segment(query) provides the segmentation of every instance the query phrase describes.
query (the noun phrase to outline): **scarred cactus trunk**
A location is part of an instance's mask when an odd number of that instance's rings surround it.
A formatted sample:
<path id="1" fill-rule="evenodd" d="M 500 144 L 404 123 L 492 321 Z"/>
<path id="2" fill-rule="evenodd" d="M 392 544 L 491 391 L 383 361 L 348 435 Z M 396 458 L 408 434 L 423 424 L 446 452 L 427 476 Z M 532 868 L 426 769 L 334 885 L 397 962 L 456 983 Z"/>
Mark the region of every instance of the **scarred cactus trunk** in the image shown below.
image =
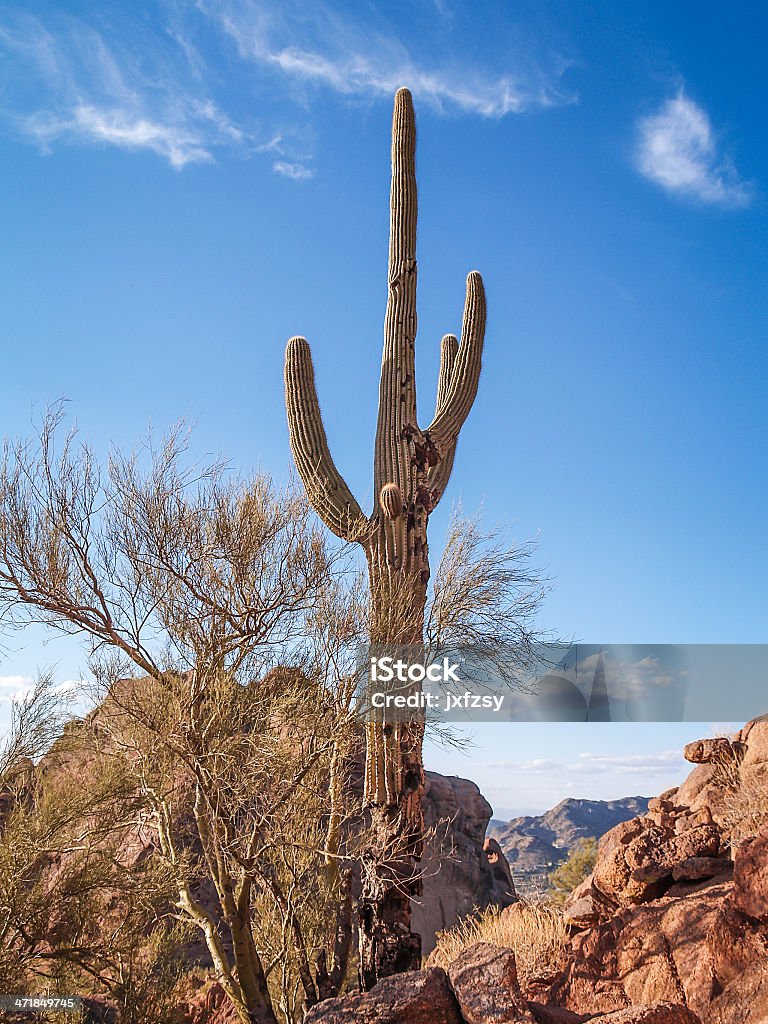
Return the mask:
<path id="1" fill-rule="evenodd" d="M 367 557 L 371 596 L 370 640 L 374 644 L 418 645 L 422 642 L 429 573 L 427 522 L 450 478 L 458 435 L 476 397 L 485 327 L 485 296 L 481 277 L 475 271 L 468 276 L 461 342 L 453 335 L 443 337 L 435 414 L 430 426 L 422 430 L 417 423 L 415 365 L 417 263 L 416 258 L 417 191 L 415 172 L 415 122 L 411 95 L 406 88 L 396 93 L 393 120 L 388 293 L 374 458 L 375 508 L 366 517 L 335 466 L 329 450 L 318 403 L 309 345 L 299 336 L 288 341 L 285 371 L 286 402 L 292 452 L 309 498 L 320 517 L 337 536 L 361 543 Z M 421 938 L 411 932 L 411 899 L 421 893 L 418 866 L 422 850 L 423 822 L 421 803 L 424 785 L 422 757 L 423 725 L 419 723 L 371 723 L 367 726 L 364 800 L 370 814 L 375 839 L 363 869 L 359 913 L 361 986 L 367 990 L 381 977 L 420 967 Z"/>

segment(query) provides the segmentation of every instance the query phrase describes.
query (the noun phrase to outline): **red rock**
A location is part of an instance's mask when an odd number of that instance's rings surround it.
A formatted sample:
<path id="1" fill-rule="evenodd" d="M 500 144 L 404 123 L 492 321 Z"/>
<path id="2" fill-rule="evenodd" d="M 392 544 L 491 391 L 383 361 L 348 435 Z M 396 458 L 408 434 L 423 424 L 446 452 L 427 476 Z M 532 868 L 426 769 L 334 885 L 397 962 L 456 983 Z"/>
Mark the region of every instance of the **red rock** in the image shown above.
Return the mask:
<path id="1" fill-rule="evenodd" d="M 562 1007 L 550 1006 L 533 1001 L 530 1001 L 528 1005 L 537 1024 L 581 1024 L 591 1018 L 581 1014 L 577 1014 Z"/>
<path id="2" fill-rule="evenodd" d="M 701 1024 L 700 1018 L 683 1004 L 660 1003 L 654 1005 L 634 1006 L 592 1019 L 601 1024 Z"/>
<path id="3" fill-rule="evenodd" d="M 746 751 L 742 764 L 748 766 L 768 762 L 768 716 L 748 722 L 741 731 L 740 740 L 746 744 Z"/>
<path id="4" fill-rule="evenodd" d="M 706 1024 L 766 1024 L 768 1020 L 768 962 L 764 956 L 763 961 L 753 963 L 732 982 L 712 1002 Z"/>
<path id="5" fill-rule="evenodd" d="M 768 921 L 768 831 L 759 836 L 743 841 L 734 858 L 734 903 L 737 908 L 750 917 L 759 920 Z"/>
<path id="6" fill-rule="evenodd" d="M 745 971 L 755 963 L 761 962 L 768 963 L 768 936 L 760 923 L 747 918 L 734 906 L 732 895 L 725 899 L 713 920 L 707 939 L 707 951 L 711 959 L 713 971 L 720 985 L 724 987 L 740 978 Z"/>
<path id="7" fill-rule="evenodd" d="M 183 1009 L 183 1024 L 240 1024 L 240 1019 L 234 1006 L 229 999 L 220 983 L 216 982 L 198 992 Z"/>
<path id="8" fill-rule="evenodd" d="M 593 877 L 593 887 L 620 907 L 657 899 L 672 882 L 674 865 L 693 858 L 712 857 L 718 853 L 720 844 L 720 831 L 715 824 L 696 825 L 678 834 L 668 827 L 654 824 L 650 817 L 625 823 L 613 830 L 599 846 Z"/>
<path id="9" fill-rule="evenodd" d="M 662 898 L 650 903 L 624 909 L 609 920 L 572 938 L 568 965 L 560 980 L 551 987 L 545 997 L 538 995 L 539 1001 L 559 1004 L 579 1013 L 607 1013 L 633 1006 L 653 1005 L 659 1003 L 685 1004 L 709 1024 L 708 1007 L 720 984 L 715 976 L 709 941 L 725 898 L 733 889 L 733 883 L 710 884 L 693 894 Z"/>
<path id="10" fill-rule="evenodd" d="M 600 918 L 599 910 L 590 892 L 578 898 L 569 900 L 564 909 L 564 916 L 567 924 L 575 928 L 584 928 L 596 923 Z"/>
<path id="11" fill-rule="evenodd" d="M 710 879 L 730 871 L 732 867 L 732 861 L 713 857 L 695 856 L 684 860 L 673 866 L 672 875 L 675 881 L 696 881 Z"/>
<path id="12" fill-rule="evenodd" d="M 438 968 L 431 968 L 424 971 L 410 972 L 383 979 L 370 992 L 324 1000 L 311 1009 L 305 1019 L 304 1024 L 463 1024 L 456 1000 L 449 986 L 445 972 Z"/>
<path id="13" fill-rule="evenodd" d="M 699 764 L 706 763 L 713 763 L 738 757 L 742 752 L 741 744 L 730 740 L 726 737 L 716 737 L 698 740 L 686 745 L 684 749 L 684 756 L 688 761 Z"/>
<path id="14" fill-rule="evenodd" d="M 519 987 L 514 951 L 485 943 L 479 943 L 466 948 L 448 969 L 449 980 L 466 1024 L 534 1024 L 534 1018 Z"/>
<path id="15" fill-rule="evenodd" d="M 715 766 L 710 764 L 702 764 L 695 767 L 677 791 L 676 803 L 685 807 L 689 807 L 704 788 L 712 782 L 716 772 Z"/>

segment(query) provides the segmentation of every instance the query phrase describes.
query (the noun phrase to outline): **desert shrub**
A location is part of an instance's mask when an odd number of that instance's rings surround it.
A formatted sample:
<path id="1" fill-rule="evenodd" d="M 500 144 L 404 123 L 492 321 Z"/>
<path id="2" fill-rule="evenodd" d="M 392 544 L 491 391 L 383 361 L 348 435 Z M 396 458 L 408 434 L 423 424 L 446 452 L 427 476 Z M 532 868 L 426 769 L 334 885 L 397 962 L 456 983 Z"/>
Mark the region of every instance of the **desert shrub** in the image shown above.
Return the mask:
<path id="1" fill-rule="evenodd" d="M 556 904 L 563 904 L 576 887 L 592 873 L 596 861 L 598 845 L 596 837 L 589 837 L 577 841 L 571 849 L 568 858 L 549 875 L 549 896 Z"/>
<path id="2" fill-rule="evenodd" d="M 737 758 L 722 757 L 716 762 L 715 779 L 718 784 L 727 790 L 728 796 L 724 804 L 722 823 L 726 833 L 730 834 L 732 847 L 736 848 L 746 839 L 768 830 L 768 776 L 752 769 L 743 770 Z"/>
<path id="3" fill-rule="evenodd" d="M 532 901 L 522 900 L 504 911 L 494 906 L 465 919 L 451 929 L 438 933 L 436 946 L 429 958 L 427 965 L 447 968 L 466 948 L 477 943 L 486 943 L 514 950 L 520 983 L 524 986 L 528 981 L 539 974 L 550 973 L 563 965 L 565 960 L 566 927 L 561 910 L 549 901 L 543 900 Z"/>
<path id="4" fill-rule="evenodd" d="M 726 791 L 727 798 L 724 802 L 721 825 L 730 837 L 732 847 L 736 848 L 746 839 L 768 829 L 768 775 L 761 772 L 759 766 L 750 766 L 744 769 L 741 762 L 743 754 L 737 745 L 732 751 L 720 754 L 712 762 L 714 768 L 712 783 Z M 734 744 L 738 736 L 725 735 Z"/>

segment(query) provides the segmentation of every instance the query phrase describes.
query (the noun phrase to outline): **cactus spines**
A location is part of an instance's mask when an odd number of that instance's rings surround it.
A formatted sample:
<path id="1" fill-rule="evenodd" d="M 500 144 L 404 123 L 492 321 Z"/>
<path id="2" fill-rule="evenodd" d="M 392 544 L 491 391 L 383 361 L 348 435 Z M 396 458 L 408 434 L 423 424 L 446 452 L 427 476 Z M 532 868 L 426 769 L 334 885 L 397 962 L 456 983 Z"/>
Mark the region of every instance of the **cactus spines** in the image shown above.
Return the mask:
<path id="1" fill-rule="evenodd" d="M 358 541 L 366 552 L 371 596 L 370 642 L 405 645 L 422 643 L 429 571 L 427 523 L 449 480 L 459 434 L 477 394 L 486 318 L 484 286 L 477 271 L 468 275 L 461 340 L 450 334 L 443 338 L 434 420 L 423 430 L 417 423 L 415 364 L 417 262 L 416 257 L 417 194 L 415 167 L 416 129 L 411 95 L 405 88 L 395 95 L 392 134 L 388 287 L 373 468 L 375 504 L 371 516 L 365 516 L 331 458 L 317 397 L 310 349 L 304 337 L 291 338 L 286 351 L 285 386 L 290 442 L 298 470 L 310 501 L 323 521 L 339 538 Z M 367 724 L 364 802 L 374 822 L 387 834 L 380 847 L 401 849 L 399 869 L 388 863 L 379 875 L 369 869 L 360 900 L 360 975 L 362 987 L 368 989 L 381 977 L 420 966 L 420 941 L 410 930 L 410 898 L 421 891 L 415 867 L 420 857 L 423 826 L 421 804 L 424 782 L 422 758 L 423 722 L 389 723 L 382 721 Z"/>

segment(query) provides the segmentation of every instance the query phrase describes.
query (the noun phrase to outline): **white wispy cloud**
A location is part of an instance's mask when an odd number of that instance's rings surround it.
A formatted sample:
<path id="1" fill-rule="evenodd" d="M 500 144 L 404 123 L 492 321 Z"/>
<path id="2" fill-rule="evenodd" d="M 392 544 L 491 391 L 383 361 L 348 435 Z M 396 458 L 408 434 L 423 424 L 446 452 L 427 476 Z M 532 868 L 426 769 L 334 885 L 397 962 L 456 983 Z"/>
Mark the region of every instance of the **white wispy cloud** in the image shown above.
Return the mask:
<path id="1" fill-rule="evenodd" d="M 312 177 L 315 173 L 312 169 L 301 163 L 281 160 L 273 161 L 273 170 L 280 175 L 299 181 L 306 180 Z"/>
<path id="2" fill-rule="evenodd" d="M 17 690 L 21 688 L 27 688 L 33 685 L 33 678 L 22 675 L 4 675 L 0 677 L 0 690 L 6 690 L 8 689 Z"/>
<path id="3" fill-rule="evenodd" d="M 686 764 L 679 750 L 669 750 L 657 753 L 630 755 L 610 755 L 585 752 L 580 754 L 578 761 L 569 765 L 569 771 L 580 773 L 597 773 L 608 772 L 621 775 L 632 775 L 653 776 L 679 772 Z"/>
<path id="4" fill-rule="evenodd" d="M 35 687 L 35 681 L 32 677 L 24 675 L 12 675 L 0 675 L 0 704 L 10 704 L 22 701 L 32 693 Z M 66 699 L 74 697 L 84 684 L 83 680 L 64 680 L 54 686 L 52 692 Z"/>
<path id="5" fill-rule="evenodd" d="M 273 172 L 296 182 L 311 179 L 311 99 L 321 89 L 355 100 L 389 99 L 397 88 L 407 84 L 419 99 L 436 109 L 492 118 L 570 102 L 560 85 L 567 63 L 559 58 L 535 59 L 539 47 L 518 45 L 516 51 L 478 62 L 466 59 L 452 26 L 441 36 L 439 47 L 425 36 L 415 50 L 398 22 L 388 22 L 386 5 L 340 8 L 332 4 L 268 3 L 263 0 L 202 0 L 186 5 L 160 0 L 148 18 L 139 18 L 128 4 L 109 16 L 96 5 L 85 16 L 39 6 L 33 0 L 26 8 L 0 7 L 0 119 L 47 152 L 65 142 L 155 153 L 176 169 L 214 161 L 220 153 L 270 154 Z M 442 3 L 443 23 L 450 24 L 453 6 Z"/>
<path id="6" fill-rule="evenodd" d="M 640 120 L 638 127 L 638 139 L 635 157 L 637 169 L 646 177 L 673 194 L 723 206 L 742 207 L 750 202 L 752 191 L 750 185 L 742 180 L 729 157 L 723 152 L 706 111 L 681 91 L 674 97 L 665 101 L 657 112 Z"/>
<path id="7" fill-rule="evenodd" d="M 510 67 L 497 73 L 448 53 L 437 59 L 416 55 L 382 19 L 373 26 L 347 12 L 342 17 L 329 4 L 297 5 L 286 2 L 278 6 L 257 0 L 198 0 L 197 6 L 211 18 L 234 40 L 240 56 L 281 71 L 290 80 L 321 85 L 341 94 L 362 97 L 390 96 L 404 84 L 419 98 L 439 109 L 452 108 L 462 112 L 493 118 L 572 101 L 562 87 L 561 78 L 568 65 L 564 59 L 551 57 L 545 65 L 522 51 L 510 57 Z"/>
<path id="8" fill-rule="evenodd" d="M 78 19 L 62 15 L 46 22 L 30 13 L 4 11 L 0 25 L 0 50 L 5 58 L 3 112 L 19 132 L 47 149 L 58 140 L 115 146 L 127 150 L 149 150 L 166 159 L 177 170 L 191 163 L 210 162 L 217 147 L 243 146 L 246 135 L 181 68 L 189 59 L 173 42 L 160 44 L 150 36 L 134 46 L 131 41 L 110 40 L 100 31 Z"/>
<path id="9" fill-rule="evenodd" d="M 534 759 L 523 761 L 479 762 L 477 767 L 519 774 L 547 775 L 564 781 L 571 775 L 597 774 L 640 775 L 650 778 L 678 772 L 687 766 L 679 750 L 670 750 L 656 753 L 619 755 L 582 752 L 576 760 L 564 761 L 549 759 Z"/>

